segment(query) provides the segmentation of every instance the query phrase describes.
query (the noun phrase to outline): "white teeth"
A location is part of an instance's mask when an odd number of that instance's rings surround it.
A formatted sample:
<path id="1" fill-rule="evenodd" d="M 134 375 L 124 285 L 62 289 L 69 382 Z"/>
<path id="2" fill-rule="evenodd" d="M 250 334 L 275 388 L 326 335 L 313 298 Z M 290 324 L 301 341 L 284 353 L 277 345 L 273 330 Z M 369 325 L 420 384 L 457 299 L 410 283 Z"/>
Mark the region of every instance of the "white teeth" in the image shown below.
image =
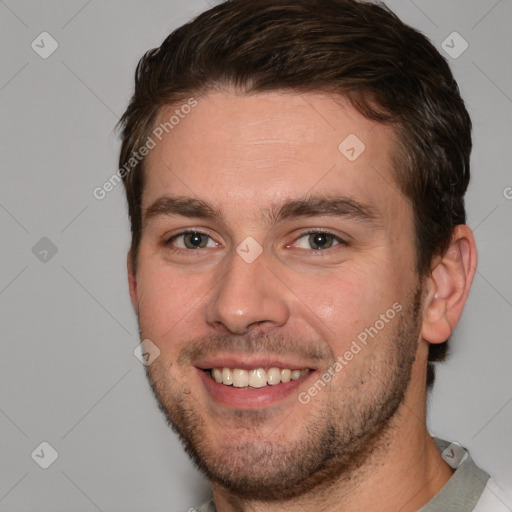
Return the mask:
<path id="1" fill-rule="evenodd" d="M 231 369 L 227 368 L 223 368 L 222 371 L 222 383 L 226 385 L 232 385 L 233 383 L 233 375 Z"/>
<path id="2" fill-rule="evenodd" d="M 222 383 L 223 381 L 222 374 L 222 370 L 221 370 L 218 368 L 214 368 L 213 371 L 213 376 L 214 380 L 218 383 Z"/>
<path id="3" fill-rule="evenodd" d="M 280 383 L 281 381 L 281 370 L 278 368 L 273 367 L 275 368 L 270 368 L 267 373 L 267 381 L 269 385 L 275 385 Z"/>
<path id="4" fill-rule="evenodd" d="M 263 368 L 260 368 L 249 371 L 249 386 L 256 388 L 260 388 L 267 385 L 267 372 Z"/>
<path id="5" fill-rule="evenodd" d="M 309 373 L 309 369 L 301 370 L 281 369 L 276 367 L 272 367 L 266 371 L 264 368 L 256 368 L 249 371 L 242 369 L 235 368 L 233 369 L 225 367 L 223 368 L 213 368 L 211 372 L 212 377 L 215 382 L 229 386 L 233 386 L 239 388 L 244 387 L 261 388 L 270 385 L 275 385 L 290 382 L 290 380 L 296 380 Z"/>
<path id="6" fill-rule="evenodd" d="M 301 371 L 299 370 L 293 370 L 291 373 L 291 380 L 296 380 L 300 378 L 301 376 Z"/>
<path id="7" fill-rule="evenodd" d="M 289 382 L 291 378 L 291 370 L 287 369 L 282 369 L 281 372 L 281 381 L 284 383 Z"/>
<path id="8" fill-rule="evenodd" d="M 249 382 L 249 378 L 248 373 L 246 370 L 240 369 L 234 369 L 233 371 L 232 369 L 233 386 L 236 387 L 244 387 L 248 386 Z"/>

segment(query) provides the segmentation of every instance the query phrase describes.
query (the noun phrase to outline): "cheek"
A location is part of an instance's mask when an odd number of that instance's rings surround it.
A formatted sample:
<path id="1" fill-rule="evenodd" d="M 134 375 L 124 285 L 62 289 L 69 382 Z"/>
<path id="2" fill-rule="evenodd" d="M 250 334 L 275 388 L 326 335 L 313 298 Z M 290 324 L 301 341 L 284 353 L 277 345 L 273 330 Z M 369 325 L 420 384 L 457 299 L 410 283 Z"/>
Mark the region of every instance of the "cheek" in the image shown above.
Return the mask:
<path id="1" fill-rule="evenodd" d="M 159 346 L 161 350 L 169 350 L 177 345 L 169 341 L 182 339 L 185 330 L 185 338 L 194 334 L 190 327 L 198 324 L 192 320 L 197 319 L 197 313 L 200 307 L 201 298 L 204 294 L 204 289 L 198 281 L 171 271 L 167 268 L 161 266 L 148 264 L 141 266 L 137 275 L 138 289 L 139 322 L 144 336 L 150 339 Z"/>
<path id="2" fill-rule="evenodd" d="M 324 339 L 329 340 L 333 352 L 338 354 L 344 352 L 350 344 L 359 334 L 379 320 L 381 314 L 385 314 L 401 297 L 400 288 L 400 281 L 387 281 L 385 272 L 371 272 L 367 269 L 352 269 L 341 272 L 334 273 L 328 276 L 299 277 L 292 289 L 296 290 L 297 299 L 295 306 L 298 315 L 306 319 L 307 323 L 312 325 Z"/>

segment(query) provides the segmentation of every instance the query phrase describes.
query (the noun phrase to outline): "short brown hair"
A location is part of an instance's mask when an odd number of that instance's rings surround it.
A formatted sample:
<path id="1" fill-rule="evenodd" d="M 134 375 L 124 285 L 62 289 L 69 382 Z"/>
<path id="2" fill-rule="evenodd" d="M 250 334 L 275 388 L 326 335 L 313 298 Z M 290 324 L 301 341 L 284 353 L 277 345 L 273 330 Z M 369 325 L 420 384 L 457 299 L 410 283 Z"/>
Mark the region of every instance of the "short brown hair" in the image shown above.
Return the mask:
<path id="1" fill-rule="evenodd" d="M 215 88 L 233 86 L 248 93 L 277 90 L 334 92 L 345 97 L 366 118 L 393 126 L 397 141 L 394 174 L 402 193 L 411 201 L 414 212 L 418 274 L 428 275 L 433 256 L 447 250 L 454 227 L 465 222 L 464 196 L 470 177 L 471 121 L 447 62 L 425 36 L 405 24 L 384 5 L 353 0 L 228 0 L 208 10 L 170 34 L 159 47 L 148 51 L 139 62 L 135 76 L 135 90 L 128 107 L 120 121 L 122 140 L 119 164 L 121 169 L 144 143 L 150 134 L 161 107 L 185 101 L 192 96 L 198 97 Z M 131 256 L 136 267 L 142 220 L 141 200 L 144 183 L 143 158 L 122 175 L 127 196 L 132 235 Z M 448 341 L 440 344 L 430 344 L 429 362 L 444 360 Z M 430 388 L 434 380 L 434 366 L 428 363 L 427 384 Z"/>

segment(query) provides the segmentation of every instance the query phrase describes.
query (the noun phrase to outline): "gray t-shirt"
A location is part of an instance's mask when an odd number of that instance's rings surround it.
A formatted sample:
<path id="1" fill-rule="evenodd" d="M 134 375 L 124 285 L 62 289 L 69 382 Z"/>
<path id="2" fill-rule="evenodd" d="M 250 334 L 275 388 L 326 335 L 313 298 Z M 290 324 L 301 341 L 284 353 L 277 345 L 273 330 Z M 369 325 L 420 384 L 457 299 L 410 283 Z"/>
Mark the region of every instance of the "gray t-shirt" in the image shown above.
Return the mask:
<path id="1" fill-rule="evenodd" d="M 477 467 L 466 449 L 456 443 L 452 443 L 433 437 L 434 441 L 439 449 L 444 460 L 455 470 L 451 478 L 439 492 L 417 512 L 511 512 L 512 510 L 496 493 L 497 487 L 486 472 Z M 214 501 L 210 499 L 199 506 L 195 511 L 200 512 L 216 512 Z"/>

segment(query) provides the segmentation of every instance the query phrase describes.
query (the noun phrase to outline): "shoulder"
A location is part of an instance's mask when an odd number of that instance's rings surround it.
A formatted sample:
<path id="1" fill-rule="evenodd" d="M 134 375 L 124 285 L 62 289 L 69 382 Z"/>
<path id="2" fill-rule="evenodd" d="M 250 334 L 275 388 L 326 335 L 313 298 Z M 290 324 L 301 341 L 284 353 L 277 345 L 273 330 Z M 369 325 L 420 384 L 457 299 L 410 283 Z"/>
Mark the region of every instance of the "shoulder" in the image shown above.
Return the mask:
<path id="1" fill-rule="evenodd" d="M 506 488 L 501 484 L 496 482 L 493 478 L 489 478 L 485 487 L 473 511 L 474 512 L 512 512 L 512 488 Z"/>

